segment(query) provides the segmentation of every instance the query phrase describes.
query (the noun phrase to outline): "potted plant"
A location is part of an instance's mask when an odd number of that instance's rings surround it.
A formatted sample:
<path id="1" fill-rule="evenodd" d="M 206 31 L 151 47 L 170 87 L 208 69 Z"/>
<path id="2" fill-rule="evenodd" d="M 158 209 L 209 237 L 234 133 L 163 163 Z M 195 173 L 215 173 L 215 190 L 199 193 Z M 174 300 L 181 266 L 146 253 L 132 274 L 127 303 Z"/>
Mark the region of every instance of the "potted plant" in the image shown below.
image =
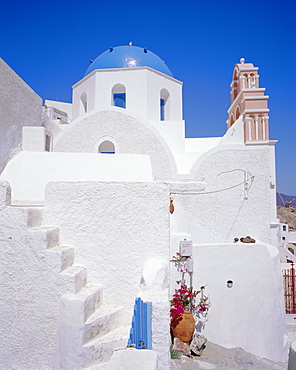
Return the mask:
<path id="1" fill-rule="evenodd" d="M 190 344 L 195 328 L 195 320 L 193 315 L 205 313 L 208 309 L 210 305 L 208 297 L 204 295 L 205 286 L 201 286 L 200 290 L 195 291 L 192 286 L 187 286 L 185 279 L 185 273 L 191 274 L 191 262 L 190 257 L 183 256 L 178 252 L 171 261 L 174 262 L 178 270 L 181 274 L 181 281 L 176 281 L 179 286 L 175 291 L 171 300 L 171 307 L 170 311 L 171 319 L 171 328 L 175 339 L 178 338 L 185 343 Z M 197 298 L 200 293 L 199 299 Z"/>
<path id="2" fill-rule="evenodd" d="M 171 316 L 171 327 L 173 334 L 175 338 L 179 338 L 184 343 L 190 344 L 195 328 L 195 320 L 193 314 L 200 312 L 204 312 L 208 310 L 209 306 L 208 298 L 203 293 L 205 286 L 201 287 L 199 291 L 194 291 L 193 287 L 189 287 L 185 284 L 180 281 L 176 281 L 179 286 L 172 298 L 171 303 L 171 308 L 170 312 Z M 196 302 L 196 298 L 201 292 L 201 296 L 197 304 Z"/>

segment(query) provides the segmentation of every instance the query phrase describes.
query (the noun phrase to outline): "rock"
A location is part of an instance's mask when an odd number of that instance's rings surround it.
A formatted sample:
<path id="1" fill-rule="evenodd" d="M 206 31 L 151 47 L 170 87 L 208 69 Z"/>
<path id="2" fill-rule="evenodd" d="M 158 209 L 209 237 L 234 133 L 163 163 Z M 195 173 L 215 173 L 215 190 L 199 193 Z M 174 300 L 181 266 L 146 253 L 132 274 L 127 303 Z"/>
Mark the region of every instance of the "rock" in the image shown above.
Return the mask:
<path id="1" fill-rule="evenodd" d="M 193 338 L 190 345 L 190 349 L 195 355 L 200 356 L 203 350 L 205 349 L 207 340 L 203 335 L 199 335 L 201 334 L 195 332 L 193 336 Z"/>
<path id="2" fill-rule="evenodd" d="M 247 236 L 245 237 L 240 238 L 240 241 L 244 243 L 254 243 L 257 241 L 249 236 Z"/>
<path id="3" fill-rule="evenodd" d="M 186 343 L 182 342 L 179 338 L 174 338 L 174 343 L 173 350 L 174 350 L 186 356 L 190 356 L 191 355 L 190 346 Z"/>

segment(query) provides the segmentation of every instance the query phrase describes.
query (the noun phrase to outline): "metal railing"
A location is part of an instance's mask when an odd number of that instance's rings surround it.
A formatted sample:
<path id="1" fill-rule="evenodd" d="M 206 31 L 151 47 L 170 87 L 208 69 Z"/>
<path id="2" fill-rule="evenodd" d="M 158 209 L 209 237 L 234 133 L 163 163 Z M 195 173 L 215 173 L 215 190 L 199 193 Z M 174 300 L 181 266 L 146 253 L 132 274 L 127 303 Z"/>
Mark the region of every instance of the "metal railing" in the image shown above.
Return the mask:
<path id="1" fill-rule="evenodd" d="M 295 272 L 294 264 L 292 261 L 291 268 L 289 269 L 284 269 L 283 272 L 284 290 L 285 304 L 286 314 L 296 314 L 296 296 L 295 277 L 296 279 Z"/>

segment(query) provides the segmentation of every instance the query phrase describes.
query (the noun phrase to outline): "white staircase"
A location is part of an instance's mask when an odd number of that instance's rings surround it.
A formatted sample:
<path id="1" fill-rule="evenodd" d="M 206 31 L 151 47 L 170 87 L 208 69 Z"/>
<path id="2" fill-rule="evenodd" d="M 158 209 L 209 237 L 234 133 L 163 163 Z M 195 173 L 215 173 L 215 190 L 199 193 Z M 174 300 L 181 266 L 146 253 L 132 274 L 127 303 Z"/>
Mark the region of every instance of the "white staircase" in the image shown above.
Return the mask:
<path id="1" fill-rule="evenodd" d="M 59 244 L 59 227 L 41 225 L 42 213 L 42 208 L 27 208 L 29 236 L 39 243 L 40 247 L 36 253 L 44 254 L 51 269 L 56 275 L 56 288 L 60 297 L 58 319 L 58 344 L 59 370 L 93 369 L 106 368 L 108 362 L 116 348 L 126 347 L 129 333 L 129 327 L 122 326 L 123 318 L 123 307 L 112 307 L 103 303 L 102 294 L 102 287 L 87 283 L 87 272 L 85 268 L 74 264 L 74 247 Z"/>

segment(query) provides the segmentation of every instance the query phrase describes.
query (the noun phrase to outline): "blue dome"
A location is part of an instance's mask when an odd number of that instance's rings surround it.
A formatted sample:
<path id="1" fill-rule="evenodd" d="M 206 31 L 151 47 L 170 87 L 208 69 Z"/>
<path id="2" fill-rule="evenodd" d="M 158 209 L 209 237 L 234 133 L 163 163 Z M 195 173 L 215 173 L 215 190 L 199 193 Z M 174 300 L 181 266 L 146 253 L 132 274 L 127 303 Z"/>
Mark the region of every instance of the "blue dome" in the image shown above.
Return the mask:
<path id="1" fill-rule="evenodd" d="M 95 59 L 88 68 L 85 74 L 85 76 L 97 69 L 125 68 L 142 67 L 149 67 L 172 77 L 173 76 L 170 70 L 162 60 L 157 55 L 150 51 L 146 49 L 140 47 L 132 46 L 121 46 L 117 47 L 111 48 L 104 52 Z"/>

